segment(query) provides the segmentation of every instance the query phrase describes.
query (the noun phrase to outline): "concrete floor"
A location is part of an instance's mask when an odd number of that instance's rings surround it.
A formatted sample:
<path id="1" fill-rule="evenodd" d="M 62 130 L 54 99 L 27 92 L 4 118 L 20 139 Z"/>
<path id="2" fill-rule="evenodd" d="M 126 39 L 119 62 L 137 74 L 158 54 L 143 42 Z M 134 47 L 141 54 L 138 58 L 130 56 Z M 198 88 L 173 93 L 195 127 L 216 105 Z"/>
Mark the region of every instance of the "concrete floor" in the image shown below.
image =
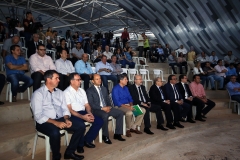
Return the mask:
<path id="1" fill-rule="evenodd" d="M 236 160 L 240 159 L 240 124 L 234 124 L 236 125 L 218 127 L 210 128 L 197 132 L 192 133 L 177 137 L 166 140 L 164 142 L 155 144 L 150 146 L 124 158 L 124 160 L 144 160 L 148 159 L 153 160 Z"/>

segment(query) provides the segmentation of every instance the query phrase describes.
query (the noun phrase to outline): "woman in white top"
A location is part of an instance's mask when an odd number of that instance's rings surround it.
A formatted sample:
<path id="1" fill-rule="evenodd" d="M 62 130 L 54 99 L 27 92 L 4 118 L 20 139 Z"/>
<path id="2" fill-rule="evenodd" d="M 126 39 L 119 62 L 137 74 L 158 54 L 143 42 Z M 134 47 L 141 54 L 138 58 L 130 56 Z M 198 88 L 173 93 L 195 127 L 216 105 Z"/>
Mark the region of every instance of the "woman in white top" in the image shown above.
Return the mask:
<path id="1" fill-rule="evenodd" d="M 206 80 L 207 80 L 207 84 L 208 86 L 207 74 L 208 73 L 206 73 L 202 70 L 200 61 L 198 61 L 195 63 L 195 67 L 193 69 L 193 75 L 199 75 L 201 80 L 201 84 L 204 86 Z"/>

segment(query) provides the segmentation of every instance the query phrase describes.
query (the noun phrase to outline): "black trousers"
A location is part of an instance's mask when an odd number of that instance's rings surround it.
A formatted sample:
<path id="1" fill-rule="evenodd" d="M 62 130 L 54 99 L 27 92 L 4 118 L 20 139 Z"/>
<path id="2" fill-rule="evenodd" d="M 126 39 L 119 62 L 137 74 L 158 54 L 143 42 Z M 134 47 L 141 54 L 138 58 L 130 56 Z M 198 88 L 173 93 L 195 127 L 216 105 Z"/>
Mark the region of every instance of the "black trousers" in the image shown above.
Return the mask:
<path id="1" fill-rule="evenodd" d="M 123 134 L 123 120 L 124 112 L 115 108 L 111 108 L 110 112 L 108 113 L 105 112 L 105 111 L 98 109 L 92 109 L 93 114 L 103 119 L 104 122 L 102 127 L 103 135 L 104 136 L 105 136 L 109 137 L 108 126 L 108 120 L 109 116 L 111 116 L 116 119 L 116 125 L 115 134 Z"/>
<path id="2" fill-rule="evenodd" d="M 181 118 L 182 117 L 186 117 L 188 113 L 188 112 L 190 109 L 190 105 L 184 102 L 182 105 L 177 104 L 179 103 L 174 102 L 170 102 L 170 104 L 172 108 L 174 115 L 174 122 L 178 122 Z"/>
<path id="3" fill-rule="evenodd" d="M 1 92 L 5 84 L 6 80 L 5 76 L 2 74 L 0 74 L 0 95 L 1 93 Z"/>
<path id="4" fill-rule="evenodd" d="M 41 81 L 44 80 L 44 77 L 42 73 L 38 72 L 35 72 L 31 74 L 31 78 L 33 79 L 33 92 L 39 88 L 40 88 L 41 84 Z"/>
<path id="5" fill-rule="evenodd" d="M 60 89 L 63 91 L 69 86 L 70 82 L 69 81 L 69 77 L 66 75 L 59 73 L 59 79 L 60 79 L 58 87 Z"/>
<path id="6" fill-rule="evenodd" d="M 89 75 L 87 74 L 80 74 L 81 79 L 84 81 L 84 90 L 86 91 L 89 87 L 89 83 L 91 79 Z"/>
<path id="7" fill-rule="evenodd" d="M 193 99 L 194 100 L 190 101 L 186 99 L 183 101 L 189 104 L 190 105 L 190 109 L 187 115 L 187 119 L 188 118 L 192 119 L 191 118 L 195 119 L 195 117 L 193 117 L 192 112 L 192 106 L 195 105 L 196 107 L 196 117 L 201 117 L 202 109 L 203 109 L 205 105 L 203 105 L 203 104 L 199 102 L 197 98 L 193 98 Z"/>
<path id="8" fill-rule="evenodd" d="M 156 114 L 157 121 L 158 125 L 160 125 L 164 123 L 163 115 L 162 114 L 162 110 L 164 111 L 167 122 L 168 123 L 172 123 L 173 121 L 173 119 L 171 111 L 171 106 L 168 104 L 164 102 L 161 102 L 159 105 L 155 104 L 151 104 L 150 112 L 151 110 L 151 112 L 155 112 Z"/>
<path id="9" fill-rule="evenodd" d="M 60 149 L 60 138 L 61 136 L 59 130 L 60 132 L 60 128 L 57 127 L 51 123 L 48 123 L 46 122 L 42 124 L 36 123 L 36 129 L 40 132 L 46 135 L 50 138 L 49 142 L 51 147 L 52 153 L 52 159 L 59 159 L 61 158 Z M 71 117 L 70 118 L 71 123 L 72 121 L 72 126 L 69 128 L 64 128 L 65 130 L 74 132 L 72 136 L 69 144 L 65 152 L 65 153 L 69 154 L 74 153 L 78 146 L 81 138 L 84 136 L 85 130 L 85 125 L 84 123 L 80 123 L 75 119 Z M 61 122 L 65 122 L 65 121 L 63 117 L 59 119 L 57 119 L 55 120 Z"/>
<path id="10" fill-rule="evenodd" d="M 205 103 L 201 100 L 197 98 L 196 99 L 196 103 L 201 107 L 199 108 L 203 108 L 201 110 L 199 109 L 200 110 L 196 112 L 201 112 L 196 114 L 199 116 L 201 116 L 201 113 L 205 115 L 214 107 L 215 107 L 216 103 L 215 105 L 215 102 L 211 101 L 212 100 L 207 99 L 207 103 Z"/>

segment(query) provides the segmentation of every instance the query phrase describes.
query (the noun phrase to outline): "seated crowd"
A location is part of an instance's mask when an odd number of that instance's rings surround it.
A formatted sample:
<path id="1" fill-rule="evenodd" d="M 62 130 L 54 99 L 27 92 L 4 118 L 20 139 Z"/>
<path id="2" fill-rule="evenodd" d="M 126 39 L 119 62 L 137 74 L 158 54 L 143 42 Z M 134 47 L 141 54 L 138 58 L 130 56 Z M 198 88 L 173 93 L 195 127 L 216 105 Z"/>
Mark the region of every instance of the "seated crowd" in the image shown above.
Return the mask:
<path id="1" fill-rule="evenodd" d="M 126 127 L 126 136 L 131 138 L 133 133 L 138 134 L 143 134 L 140 130 L 143 120 L 144 124 L 144 132 L 150 135 L 154 134 L 151 130 L 150 112 L 156 113 L 157 124 L 156 128 L 165 131 L 169 129 L 184 128 L 183 122 L 196 123 L 195 119 L 202 122 L 206 121 L 206 115 L 215 107 L 215 103 L 206 97 L 204 86 L 209 80 L 212 90 L 216 88 L 214 81 L 219 81 L 219 89 L 223 90 L 225 85 L 229 92 L 232 99 L 240 102 L 240 84 L 235 81 L 239 80 L 240 64 L 237 64 L 237 69 L 234 68 L 237 59 L 231 62 L 231 51 L 224 60 L 225 64 L 228 64 L 227 69 L 223 64 L 223 60 L 215 58 L 215 53 L 213 50 L 211 58 L 207 58 L 204 52 L 201 53 L 201 57 L 197 58 L 193 49 L 188 54 L 186 49 L 181 45 L 178 51 L 171 51 L 167 43 L 164 49 L 160 46 L 150 49 L 154 51 L 150 53 L 149 58 L 157 62 L 159 59 L 164 63 L 167 59 L 174 73 L 168 77 L 168 81 L 164 86 L 161 77 L 154 78 L 154 83 L 151 87 L 148 94 L 141 75 L 135 75 L 133 84 L 129 85 L 127 75 L 122 73 L 122 67 L 136 68 L 132 58 L 136 53 L 132 51 L 132 48 L 126 44 L 124 49 L 117 48 L 115 53 L 111 53 L 107 44 L 103 53 L 102 46 L 98 46 L 91 56 L 80 48 L 83 43 L 77 42 L 76 47 L 71 50 L 71 59 L 69 50 L 66 46 L 65 39 L 60 39 L 60 45 L 56 47 L 56 56 L 58 59 L 54 63 L 51 57 L 46 54 L 46 48 L 44 44 L 39 43 L 38 39 L 39 35 L 34 34 L 31 49 L 28 50 L 29 66 L 21 55 L 21 42 L 19 45 L 19 36 L 14 36 L 10 41 L 13 45 L 3 48 L 5 63 L 7 81 L 11 83 L 11 87 L 13 102 L 17 101 L 16 97 L 18 93 L 24 92 L 28 87 L 33 86 L 33 94 L 31 100 L 31 106 L 36 124 L 36 130 L 50 137 L 50 144 L 52 152 L 52 159 L 61 159 L 60 146 L 60 135 L 59 130 L 63 129 L 74 132 L 64 154 L 64 159 L 83 159 L 85 156 L 74 153 L 84 153 L 84 146 L 90 148 L 96 148 L 93 142 L 98 135 L 100 129 L 102 128 L 102 139 L 107 144 L 113 144 L 109 137 L 108 125 L 109 117 L 116 119 L 116 125 L 113 138 L 120 141 L 127 141 L 122 137 L 124 130 L 123 120 L 125 117 Z M 182 66 L 185 66 L 185 73 L 191 68 L 193 69 L 193 80 L 189 85 L 187 76 L 183 74 Z M 134 113 L 134 105 L 139 105 L 140 109 L 143 112 L 135 117 Z M 0 74 L 1 85 L 0 86 L 0 93 L 5 83 L 5 76 Z M 178 66 L 181 74 L 177 82 L 175 67 L 173 66 Z M 86 127 L 84 121 L 92 124 L 86 135 L 85 133 Z M 89 62 L 89 58 L 96 64 L 94 71 Z M 112 82 L 112 90 L 111 95 L 108 85 L 109 80 Z M 192 107 L 196 105 L 196 115 L 193 116 Z M 25 70 L 30 70 L 31 77 L 25 75 Z M 51 32 L 46 34 L 54 39 L 55 35 Z M 163 111 L 166 118 L 166 128 L 164 125 Z M 194 68 L 192 63 L 198 58 Z M 20 81 L 25 82 L 19 86 Z M 177 57 L 175 53 L 179 53 Z"/>

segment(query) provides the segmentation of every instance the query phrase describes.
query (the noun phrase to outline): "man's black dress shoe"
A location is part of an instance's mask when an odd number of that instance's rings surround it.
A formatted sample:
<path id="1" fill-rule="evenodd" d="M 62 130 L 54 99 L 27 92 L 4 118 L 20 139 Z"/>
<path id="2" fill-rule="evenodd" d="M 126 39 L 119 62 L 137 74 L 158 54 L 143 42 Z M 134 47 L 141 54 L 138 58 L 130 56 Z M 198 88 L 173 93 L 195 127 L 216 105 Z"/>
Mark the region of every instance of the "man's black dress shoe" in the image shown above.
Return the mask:
<path id="1" fill-rule="evenodd" d="M 157 125 L 157 129 L 160 129 L 164 131 L 165 131 L 169 130 L 165 128 L 161 125 Z"/>
<path id="2" fill-rule="evenodd" d="M 197 123 L 195 121 L 191 119 L 187 119 L 187 122 L 193 123 Z"/>
<path id="3" fill-rule="evenodd" d="M 78 153 L 84 153 L 84 151 L 83 147 L 78 147 L 77 150 Z"/>
<path id="4" fill-rule="evenodd" d="M 151 132 L 149 128 L 144 128 L 144 132 L 151 135 L 155 133 Z"/>
<path id="5" fill-rule="evenodd" d="M 102 136 L 103 141 L 108 144 L 112 144 L 111 139 L 110 141 L 109 137 L 105 136 Z"/>
<path id="6" fill-rule="evenodd" d="M 178 122 L 174 122 L 173 126 L 176 126 L 180 128 L 184 128 L 185 127 Z"/>
<path id="7" fill-rule="evenodd" d="M 120 134 L 114 134 L 114 137 L 113 138 L 118 140 L 120 141 L 124 141 L 126 140 L 122 138 Z"/>
<path id="8" fill-rule="evenodd" d="M 85 142 L 84 141 L 84 145 L 88 148 L 95 148 L 95 145 L 91 143 Z"/>
<path id="9" fill-rule="evenodd" d="M 202 117 L 197 117 L 194 119 L 200 121 L 205 122 L 207 120 L 202 119 Z"/>
<path id="10" fill-rule="evenodd" d="M 172 129 L 177 129 L 170 123 L 169 122 L 166 126 L 167 128 Z"/>
<path id="11" fill-rule="evenodd" d="M 182 118 L 178 121 L 185 122 L 187 121 L 183 118 Z"/>
<path id="12" fill-rule="evenodd" d="M 84 159 L 84 156 L 82 155 L 78 155 L 74 153 L 68 154 L 65 153 L 64 155 L 64 159 L 69 159 L 80 160 Z"/>
<path id="13" fill-rule="evenodd" d="M 0 100 L 0 105 L 3 105 L 5 103 L 1 101 Z"/>

